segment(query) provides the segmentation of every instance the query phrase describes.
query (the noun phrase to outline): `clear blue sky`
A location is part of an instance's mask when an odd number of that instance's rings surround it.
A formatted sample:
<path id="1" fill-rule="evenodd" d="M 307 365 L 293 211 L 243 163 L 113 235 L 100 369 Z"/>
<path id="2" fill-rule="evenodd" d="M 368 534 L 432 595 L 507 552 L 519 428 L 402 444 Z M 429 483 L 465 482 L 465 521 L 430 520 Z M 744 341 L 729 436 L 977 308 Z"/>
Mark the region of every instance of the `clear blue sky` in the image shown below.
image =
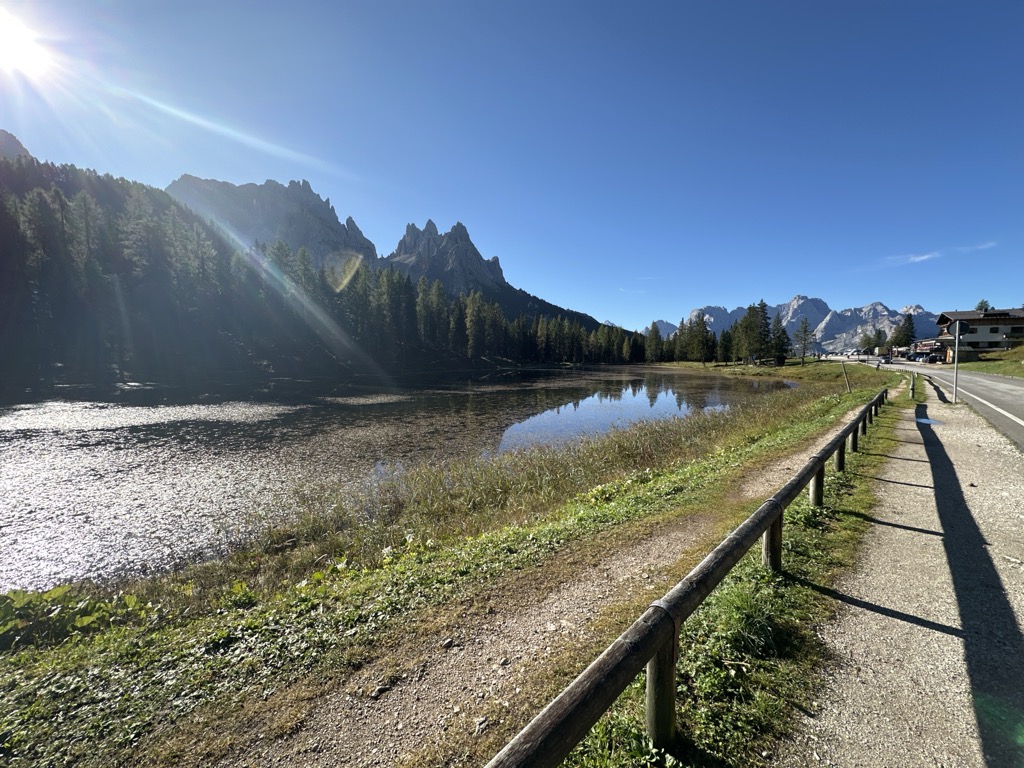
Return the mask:
<path id="1" fill-rule="evenodd" d="M 614 2 L 551 0 L 359 0 L 275 3 L 232 0 L 0 0 L 0 9 L 34 30 L 51 58 L 49 69 L 33 66 L 30 54 L 0 53 L 0 126 L 16 134 L 34 155 L 164 187 L 183 173 L 238 183 L 308 179 L 316 192 L 332 201 L 341 220 L 351 215 L 383 255 L 391 252 L 410 221 L 422 227 L 429 217 L 444 231 L 462 220 L 484 257 L 498 255 L 510 283 L 558 304 L 634 329 L 660 318 L 676 322 L 696 306 L 786 302 L 797 293 L 822 298 L 836 310 L 881 301 L 894 309 L 917 302 L 932 311 L 972 308 L 983 297 L 996 306 L 1024 305 L 1024 1 L 877 0 Z"/>

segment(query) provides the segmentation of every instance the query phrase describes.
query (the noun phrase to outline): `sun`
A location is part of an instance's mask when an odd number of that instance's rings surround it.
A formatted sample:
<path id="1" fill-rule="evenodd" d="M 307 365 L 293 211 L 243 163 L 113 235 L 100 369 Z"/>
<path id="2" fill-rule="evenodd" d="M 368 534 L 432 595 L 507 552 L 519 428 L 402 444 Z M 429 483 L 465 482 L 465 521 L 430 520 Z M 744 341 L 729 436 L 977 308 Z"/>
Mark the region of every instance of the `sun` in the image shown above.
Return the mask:
<path id="1" fill-rule="evenodd" d="M 39 42 L 38 35 L 17 18 L 0 7 L 0 72 L 10 75 L 19 72 L 32 81 L 46 74 L 53 64 L 53 60 L 47 48 Z"/>

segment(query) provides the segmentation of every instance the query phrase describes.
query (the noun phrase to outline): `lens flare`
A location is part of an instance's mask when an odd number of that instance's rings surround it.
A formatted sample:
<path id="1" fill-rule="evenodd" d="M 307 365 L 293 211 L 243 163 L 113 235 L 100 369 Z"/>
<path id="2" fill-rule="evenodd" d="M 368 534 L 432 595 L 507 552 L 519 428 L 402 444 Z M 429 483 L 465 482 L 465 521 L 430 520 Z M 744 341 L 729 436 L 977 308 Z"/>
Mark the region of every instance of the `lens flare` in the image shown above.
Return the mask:
<path id="1" fill-rule="evenodd" d="M 326 276 L 331 287 L 336 293 L 340 293 L 353 279 L 363 261 L 362 255 L 354 252 L 349 252 L 330 257 L 325 265 Z"/>
<path id="2" fill-rule="evenodd" d="M 390 375 L 359 347 L 328 313 L 321 307 L 298 285 L 279 269 L 276 264 L 266 258 L 254 248 L 237 231 L 215 218 L 210 222 L 231 240 L 247 267 L 259 275 L 266 286 L 273 290 L 287 302 L 295 313 L 304 320 L 309 327 L 320 339 L 333 356 L 340 362 L 354 363 L 358 367 L 373 374 L 379 381 L 389 386 L 393 384 Z M 352 268 L 352 275 L 359 266 L 359 259 L 349 259 L 346 265 L 356 262 Z"/>

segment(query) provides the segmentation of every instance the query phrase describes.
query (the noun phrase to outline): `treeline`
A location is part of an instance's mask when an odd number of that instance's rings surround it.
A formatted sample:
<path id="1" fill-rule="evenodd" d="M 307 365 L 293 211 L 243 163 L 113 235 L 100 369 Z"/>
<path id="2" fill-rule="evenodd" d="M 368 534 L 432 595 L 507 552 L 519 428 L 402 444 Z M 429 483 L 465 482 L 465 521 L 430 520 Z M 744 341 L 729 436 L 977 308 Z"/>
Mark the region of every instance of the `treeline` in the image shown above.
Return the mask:
<path id="1" fill-rule="evenodd" d="M 330 376 L 345 372 L 417 370 L 421 365 L 456 366 L 468 358 L 502 358 L 517 363 L 628 363 L 646 360 L 644 336 L 606 325 L 589 332 L 580 323 L 561 317 L 505 317 L 499 306 L 477 293 L 456 297 L 446 295 L 439 283 L 412 285 L 406 276 L 352 259 L 317 269 L 305 248 L 294 251 L 281 242 L 248 248 L 230 239 L 159 189 L 74 167 L 21 159 L 0 162 L 0 353 L 4 374 L 0 384 L 7 396 L 29 388 L 46 388 L 60 382 L 107 386 L 126 380 L 203 385 L 276 377 Z"/>
<path id="2" fill-rule="evenodd" d="M 202 386 L 276 378 L 331 377 L 349 373 L 450 368 L 483 358 L 521 364 L 620 364 L 675 361 L 757 362 L 805 353 L 815 340 L 803 323 L 794 346 L 778 316 L 769 320 L 766 302 L 751 305 L 739 323 L 716 336 L 700 317 L 680 323 L 678 332 L 664 340 L 654 322 L 644 335 L 605 324 L 590 331 L 575 319 L 542 315 L 507 317 L 498 304 L 477 293 L 453 297 L 437 282 L 412 284 L 406 275 L 344 256 L 317 268 L 305 247 L 294 251 L 282 242 L 249 246 L 237 243 L 157 188 L 73 167 L 20 158 L 0 161 L 0 352 L 3 396 L 64 383 L 108 387 L 127 380 Z"/>
<path id="3" fill-rule="evenodd" d="M 287 245 L 280 242 L 256 252 L 281 272 L 285 283 L 298 283 L 303 296 L 322 309 L 346 339 L 334 345 L 338 354 L 344 356 L 348 347 L 368 355 L 376 363 L 392 369 L 413 363 L 420 365 L 439 358 L 448 360 L 493 358 L 519 363 L 619 364 L 644 361 L 644 336 L 605 324 L 590 332 L 579 322 L 565 317 L 531 316 L 506 317 L 499 303 L 487 301 L 479 291 L 451 298 L 439 282 L 421 278 L 414 287 L 407 275 L 391 269 L 371 269 L 358 256 L 314 273 L 304 248 L 292 254 Z"/>
<path id="4" fill-rule="evenodd" d="M 916 331 L 912 314 L 906 313 L 899 324 L 888 337 L 883 329 L 875 329 L 873 333 L 862 334 L 858 341 L 861 349 L 896 347 L 909 347 L 916 339 Z"/>
<path id="5" fill-rule="evenodd" d="M 687 320 L 681 320 L 677 332 L 668 339 L 663 339 L 656 323 L 651 323 L 645 339 L 645 354 L 647 362 L 682 361 L 731 363 L 735 362 L 756 363 L 770 360 L 780 365 L 793 352 L 804 357 L 814 344 L 815 339 L 805 317 L 797 330 L 795 346 L 778 314 L 769 319 L 767 305 L 762 299 L 759 303 L 749 305 L 741 320 L 717 336 L 708 329 L 703 315 Z"/>

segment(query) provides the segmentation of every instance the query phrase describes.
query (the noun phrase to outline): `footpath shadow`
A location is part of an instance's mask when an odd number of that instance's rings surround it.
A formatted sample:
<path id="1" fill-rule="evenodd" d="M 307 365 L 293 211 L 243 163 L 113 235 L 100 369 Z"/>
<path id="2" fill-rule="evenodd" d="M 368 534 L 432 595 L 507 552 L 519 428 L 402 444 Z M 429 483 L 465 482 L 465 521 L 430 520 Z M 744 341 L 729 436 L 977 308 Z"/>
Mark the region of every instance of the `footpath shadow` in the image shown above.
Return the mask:
<path id="1" fill-rule="evenodd" d="M 974 709 L 986 765 L 990 768 L 1019 768 L 1024 765 L 1024 639 L 982 534 L 967 505 L 953 464 L 928 419 L 927 406 L 918 404 L 915 414 L 925 450 L 930 461 L 940 526 L 944 534 L 943 542 L 963 628 L 964 651 Z"/>
<path id="2" fill-rule="evenodd" d="M 789 575 L 794 582 L 835 600 L 859 609 L 873 612 L 894 619 L 912 624 L 930 630 L 956 637 L 963 637 L 965 633 L 960 629 L 929 620 L 918 616 L 899 611 L 885 606 L 848 595 L 831 588 L 819 585 L 795 575 Z"/>
<path id="3" fill-rule="evenodd" d="M 940 402 L 947 404 L 951 402 L 948 397 L 942 389 L 930 378 L 927 381 L 931 386 Z"/>

